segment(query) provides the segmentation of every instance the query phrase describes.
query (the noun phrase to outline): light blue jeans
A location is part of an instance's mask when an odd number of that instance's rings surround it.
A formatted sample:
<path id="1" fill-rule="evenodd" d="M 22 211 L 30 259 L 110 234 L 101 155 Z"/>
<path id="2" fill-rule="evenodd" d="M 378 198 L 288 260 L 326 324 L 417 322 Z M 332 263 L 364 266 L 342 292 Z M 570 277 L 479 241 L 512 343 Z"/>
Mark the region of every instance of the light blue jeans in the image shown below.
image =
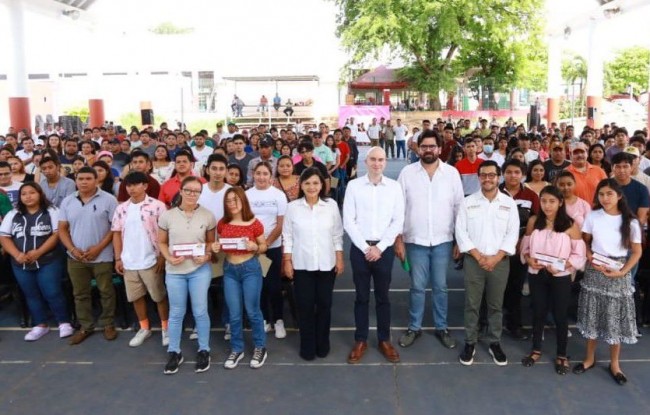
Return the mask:
<path id="1" fill-rule="evenodd" d="M 183 321 L 186 311 L 188 291 L 191 299 L 192 312 L 195 322 L 198 335 L 198 350 L 210 351 L 210 319 L 208 311 L 208 291 L 212 276 L 210 264 L 205 264 L 187 274 L 166 274 L 166 280 L 170 309 L 168 335 L 169 333 L 169 343 L 168 352 L 180 352 L 180 344 Z"/>
<path id="2" fill-rule="evenodd" d="M 411 269 L 410 274 L 411 278 L 410 301 L 409 312 L 410 316 L 409 329 L 416 331 L 421 330 L 425 307 L 425 290 L 430 282 L 432 288 L 433 308 L 433 319 L 436 330 L 447 330 L 448 296 L 446 274 L 452 251 L 452 242 L 446 242 L 430 247 L 407 243 L 406 250 Z"/>
<path id="3" fill-rule="evenodd" d="M 230 341 L 232 352 L 244 352 L 242 304 L 244 306 L 251 325 L 254 347 L 259 348 L 265 347 L 266 335 L 264 329 L 264 322 L 260 305 L 260 300 L 263 282 L 263 278 L 261 266 L 256 256 L 239 264 L 232 264 L 225 260 L 224 265 L 224 294 L 230 315 L 231 337 Z"/>

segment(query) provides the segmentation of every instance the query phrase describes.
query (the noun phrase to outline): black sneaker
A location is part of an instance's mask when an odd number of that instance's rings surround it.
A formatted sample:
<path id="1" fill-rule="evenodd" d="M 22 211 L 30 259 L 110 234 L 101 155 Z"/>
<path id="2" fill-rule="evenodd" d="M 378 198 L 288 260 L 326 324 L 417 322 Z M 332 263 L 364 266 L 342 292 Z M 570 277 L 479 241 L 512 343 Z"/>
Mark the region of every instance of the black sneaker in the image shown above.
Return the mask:
<path id="1" fill-rule="evenodd" d="M 473 345 L 466 343 L 462 353 L 460 354 L 459 359 L 459 360 L 462 365 L 469 366 L 473 364 L 473 360 L 475 353 L 475 345 Z"/>
<path id="2" fill-rule="evenodd" d="M 181 353 L 173 352 L 168 352 L 168 361 L 166 365 L 164 370 L 164 374 L 169 375 L 177 373 L 181 364 L 182 364 L 184 360 Z"/>
<path id="3" fill-rule="evenodd" d="M 267 358 L 268 354 L 266 348 L 262 347 L 263 348 L 255 348 L 250 363 L 250 367 L 254 369 L 256 369 L 261 368 L 264 364 Z"/>
<path id="4" fill-rule="evenodd" d="M 506 332 L 508 332 L 511 337 L 516 340 L 521 340 L 521 341 L 530 339 L 529 338 L 529 336 L 524 332 L 522 328 L 519 327 L 515 328 L 510 327 L 510 328 L 506 327 Z"/>
<path id="5" fill-rule="evenodd" d="M 449 331 L 445 329 L 446 330 L 437 330 L 435 331 L 435 335 L 444 346 L 449 349 L 453 349 L 455 348 L 457 344 L 455 339 L 450 335 Z"/>
<path id="6" fill-rule="evenodd" d="M 224 367 L 227 369 L 235 369 L 244 356 L 244 352 L 231 352 L 230 354 L 224 363 Z"/>
<path id="7" fill-rule="evenodd" d="M 506 366 L 508 362 L 507 363 L 507 358 L 503 351 L 502 350 L 499 343 L 492 343 L 489 347 L 489 352 L 493 359 L 494 363 L 498 365 L 499 366 Z"/>
<path id="8" fill-rule="evenodd" d="M 195 368 L 195 372 L 198 373 L 204 372 L 208 370 L 210 368 L 210 364 L 211 360 L 209 352 L 205 350 L 200 350 L 197 355 L 197 358 Z"/>
<path id="9" fill-rule="evenodd" d="M 417 331 L 411 330 L 412 329 L 407 329 L 407 330 L 400 338 L 398 342 L 398 344 L 402 347 L 408 347 L 412 345 L 415 341 L 415 340 L 421 336 L 421 330 Z"/>

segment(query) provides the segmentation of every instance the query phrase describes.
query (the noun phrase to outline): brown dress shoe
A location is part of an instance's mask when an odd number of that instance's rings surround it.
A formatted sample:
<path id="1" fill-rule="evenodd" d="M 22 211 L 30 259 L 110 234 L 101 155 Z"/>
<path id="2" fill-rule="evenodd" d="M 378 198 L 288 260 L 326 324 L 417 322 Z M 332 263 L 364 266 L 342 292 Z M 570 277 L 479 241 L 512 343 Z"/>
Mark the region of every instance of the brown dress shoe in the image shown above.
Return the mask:
<path id="1" fill-rule="evenodd" d="M 387 360 L 392 363 L 396 363 L 400 362 L 400 357 L 397 351 L 390 342 L 386 341 L 379 342 L 379 350 L 386 359 Z"/>
<path id="2" fill-rule="evenodd" d="M 350 364 L 355 364 L 359 362 L 367 349 L 367 342 L 363 341 L 357 341 L 354 346 L 349 355 L 347 362 Z"/>
<path id="3" fill-rule="evenodd" d="M 75 332 L 73 336 L 70 339 L 69 344 L 71 345 L 75 345 L 79 344 L 85 340 L 87 338 L 93 334 L 93 331 L 80 330 L 76 332 Z"/>
<path id="4" fill-rule="evenodd" d="M 116 339 L 118 335 L 118 334 L 114 326 L 106 326 L 104 329 L 104 338 L 107 340 L 111 341 Z"/>

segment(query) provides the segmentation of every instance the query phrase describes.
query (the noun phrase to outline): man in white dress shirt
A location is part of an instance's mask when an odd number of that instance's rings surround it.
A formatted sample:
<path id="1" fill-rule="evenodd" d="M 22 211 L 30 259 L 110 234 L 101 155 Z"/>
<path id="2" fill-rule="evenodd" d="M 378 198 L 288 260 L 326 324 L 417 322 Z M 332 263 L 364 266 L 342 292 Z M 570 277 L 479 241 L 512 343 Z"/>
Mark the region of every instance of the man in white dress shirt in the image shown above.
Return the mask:
<path id="1" fill-rule="evenodd" d="M 433 316 L 436 336 L 446 348 L 454 348 L 456 343 L 447 330 L 448 295 L 446 273 L 451 256 L 454 227 L 457 212 L 463 198 L 463 189 L 459 173 L 455 168 L 441 161 L 439 157 L 443 140 L 433 130 L 423 131 L 418 140 L 419 162 L 410 164 L 403 168 L 398 179 L 403 191 L 405 203 L 405 221 L 402 235 L 397 238 L 395 244 L 395 254 L 402 261 L 408 260 L 410 267 L 411 286 L 410 293 L 410 319 L 408 329 L 399 339 L 399 346 L 408 347 L 420 336 L 425 305 L 425 290 L 431 282 L 433 302 Z"/>
<path id="2" fill-rule="evenodd" d="M 479 331 L 479 311 L 484 293 L 487 307 L 488 331 L 486 339 L 489 343 L 489 352 L 496 364 L 504 367 L 507 363 L 507 359 L 500 346 L 502 327 L 502 309 L 504 294 L 507 285 L 510 265 L 508 256 L 514 255 L 519 235 L 519 216 L 516 203 L 511 197 L 499 191 L 498 186 L 501 170 L 495 161 L 487 160 L 480 165 L 478 173 L 481 186 L 481 190 L 464 199 L 459 210 L 455 228 L 458 247 L 455 251 L 456 257 L 461 253 L 465 254 L 464 268 L 465 294 L 465 302 L 464 321 L 466 334 L 465 347 L 459 358 L 461 365 L 472 365 Z"/>
<path id="3" fill-rule="evenodd" d="M 374 147 L 379 145 L 379 141 L 380 137 L 381 129 L 380 125 L 377 124 L 377 119 L 373 118 L 371 123 L 368 127 L 367 130 L 368 138 L 369 136 L 371 146 Z"/>
<path id="4" fill-rule="evenodd" d="M 352 266 L 356 294 L 354 311 L 355 317 L 355 344 L 348 358 L 348 363 L 354 364 L 359 362 L 367 349 L 367 342 L 369 327 L 369 310 L 370 286 L 372 281 L 374 288 L 377 329 L 378 347 L 383 356 L 392 364 L 400 361 L 399 355 L 390 341 L 390 307 L 389 292 L 394 256 L 393 244 L 397 236 L 403 230 L 404 216 L 404 202 L 401 187 L 397 182 L 382 175 L 386 165 L 386 152 L 377 146 L 370 148 L 365 161 L 369 174 L 349 182 L 343 208 L 343 219 L 344 227 L 351 239 L 350 259 Z"/>

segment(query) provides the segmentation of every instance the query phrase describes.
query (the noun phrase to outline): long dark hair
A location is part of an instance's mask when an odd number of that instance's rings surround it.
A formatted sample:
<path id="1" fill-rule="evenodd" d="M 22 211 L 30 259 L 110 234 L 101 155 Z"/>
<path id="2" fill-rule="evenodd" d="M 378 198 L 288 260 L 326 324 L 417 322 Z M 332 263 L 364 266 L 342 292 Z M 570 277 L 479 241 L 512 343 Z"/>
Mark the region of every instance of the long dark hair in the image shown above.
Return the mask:
<path id="1" fill-rule="evenodd" d="M 16 210 L 23 215 L 28 214 L 27 208 L 22 201 L 20 196 L 24 187 L 30 187 L 34 189 L 39 195 L 39 210 L 45 212 L 52 204 L 47 198 L 40 185 L 34 182 L 26 182 L 20 186 L 19 191 L 19 195 L 16 207 Z"/>
<path id="2" fill-rule="evenodd" d="M 325 180 L 319 169 L 315 167 L 311 167 L 304 170 L 300 176 L 299 183 L 299 187 L 300 185 L 299 191 L 298 198 L 306 197 L 302 188 L 302 184 L 309 179 L 314 176 L 318 177 L 321 183 L 321 189 L 319 193 L 319 199 L 326 200 L 328 197 L 326 193 L 326 185 Z"/>
<path id="3" fill-rule="evenodd" d="M 610 178 L 601 180 L 597 186 L 594 198 L 594 210 L 603 209 L 603 208 L 598 199 L 598 194 L 601 189 L 605 187 L 608 187 L 615 191 L 620 198 L 617 204 L 617 209 L 621 212 L 622 220 L 620 229 L 622 245 L 627 248 L 631 248 L 631 221 L 636 218 L 635 214 L 629 208 L 626 198 L 620 185 L 613 179 Z"/>
<path id="4" fill-rule="evenodd" d="M 528 164 L 527 169 L 527 173 L 525 182 L 529 184 L 532 180 L 532 172 L 534 167 L 538 165 L 541 165 L 543 169 L 544 167 L 543 163 L 540 159 L 535 159 Z M 540 194 L 541 196 L 541 191 Z"/>
<path id="5" fill-rule="evenodd" d="M 542 189 L 539 195 L 540 201 L 543 195 L 549 195 L 559 200 L 560 204 L 559 208 L 553 223 L 553 231 L 560 233 L 564 232 L 573 226 L 573 219 L 567 214 L 563 196 L 559 189 L 551 184 Z M 534 224 L 534 229 L 541 230 L 546 229 L 546 222 L 547 218 L 545 213 L 540 209 Z"/>
<path id="6" fill-rule="evenodd" d="M 92 166 L 93 168 L 98 167 L 103 168 L 106 172 L 106 177 L 101 184 L 100 189 L 108 193 L 113 194 L 114 185 L 115 183 L 115 179 L 110 166 L 105 162 L 100 160 L 95 162 Z"/>

